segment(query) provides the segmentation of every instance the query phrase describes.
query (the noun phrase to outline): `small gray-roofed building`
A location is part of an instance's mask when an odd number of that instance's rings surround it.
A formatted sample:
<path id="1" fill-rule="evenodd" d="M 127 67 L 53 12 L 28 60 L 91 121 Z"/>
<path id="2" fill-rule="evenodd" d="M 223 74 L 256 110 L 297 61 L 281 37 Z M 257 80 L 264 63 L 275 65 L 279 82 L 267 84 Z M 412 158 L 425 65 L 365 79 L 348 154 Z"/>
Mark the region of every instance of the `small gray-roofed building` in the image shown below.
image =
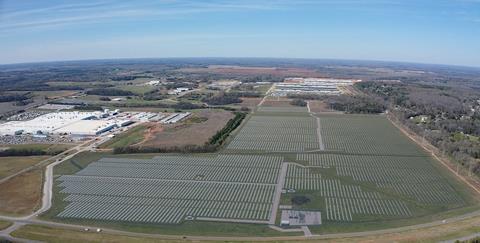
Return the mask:
<path id="1" fill-rule="evenodd" d="M 317 211 L 309 211 L 287 210 L 282 210 L 281 221 L 282 222 L 289 222 L 290 227 L 291 226 L 296 226 L 317 225 L 321 225 L 322 223 L 321 216 L 321 212 Z"/>

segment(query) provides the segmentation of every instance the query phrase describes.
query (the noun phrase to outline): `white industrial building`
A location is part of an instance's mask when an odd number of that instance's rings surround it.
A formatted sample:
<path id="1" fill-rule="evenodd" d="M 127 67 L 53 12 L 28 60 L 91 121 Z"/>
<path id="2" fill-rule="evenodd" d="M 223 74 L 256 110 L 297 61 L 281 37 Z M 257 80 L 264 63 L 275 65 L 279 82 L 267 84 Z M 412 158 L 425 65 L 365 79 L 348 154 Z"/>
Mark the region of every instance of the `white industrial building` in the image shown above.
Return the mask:
<path id="1" fill-rule="evenodd" d="M 187 112 L 183 113 L 174 113 L 160 120 L 160 123 L 165 124 L 171 124 L 176 123 L 187 117 L 191 114 L 190 112 Z"/>
<path id="2" fill-rule="evenodd" d="M 187 88 L 184 88 L 180 87 L 181 88 L 177 88 L 173 90 L 168 91 L 168 94 L 171 95 L 177 95 L 183 92 L 185 92 L 191 89 Z"/>
<path id="3" fill-rule="evenodd" d="M 0 135 L 41 134 L 66 134 L 80 136 L 87 136 L 96 135 L 112 129 L 118 126 L 123 126 L 129 122 L 129 120 L 103 120 L 98 118 L 104 117 L 106 113 L 98 112 L 83 112 L 73 111 L 71 112 L 57 112 L 45 114 L 28 121 L 12 121 L 0 124 Z"/>
<path id="4" fill-rule="evenodd" d="M 102 133 L 110 130 L 118 126 L 116 122 L 101 120 L 82 120 L 75 122 L 60 128 L 53 132 L 60 134 L 64 134 L 76 136 L 91 136 L 98 135 Z"/>

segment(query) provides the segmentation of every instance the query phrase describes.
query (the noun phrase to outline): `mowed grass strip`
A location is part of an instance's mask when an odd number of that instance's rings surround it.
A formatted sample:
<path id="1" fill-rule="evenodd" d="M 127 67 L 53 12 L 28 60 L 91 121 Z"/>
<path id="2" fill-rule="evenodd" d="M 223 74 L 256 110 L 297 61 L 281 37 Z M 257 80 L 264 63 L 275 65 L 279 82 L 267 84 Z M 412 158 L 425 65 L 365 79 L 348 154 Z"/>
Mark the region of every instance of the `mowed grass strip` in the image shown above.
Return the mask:
<path id="1" fill-rule="evenodd" d="M 99 146 L 99 147 L 103 149 L 106 148 L 110 148 L 108 149 L 119 147 L 124 147 L 135 144 L 140 142 L 144 140 L 145 131 L 148 127 L 145 125 L 139 125 L 133 128 L 132 128 L 127 131 L 116 136 L 105 143 Z"/>
<path id="2" fill-rule="evenodd" d="M 47 242 L 55 243 L 56 242 L 60 243 L 67 242 L 73 243 L 96 242 L 143 242 L 177 242 L 170 240 L 161 240 L 152 238 L 138 237 L 139 236 L 132 237 L 128 236 L 116 235 L 106 233 L 86 232 L 78 230 L 65 229 L 36 225 L 26 225 L 15 231 L 11 235 L 18 238 L 25 239 Z"/>

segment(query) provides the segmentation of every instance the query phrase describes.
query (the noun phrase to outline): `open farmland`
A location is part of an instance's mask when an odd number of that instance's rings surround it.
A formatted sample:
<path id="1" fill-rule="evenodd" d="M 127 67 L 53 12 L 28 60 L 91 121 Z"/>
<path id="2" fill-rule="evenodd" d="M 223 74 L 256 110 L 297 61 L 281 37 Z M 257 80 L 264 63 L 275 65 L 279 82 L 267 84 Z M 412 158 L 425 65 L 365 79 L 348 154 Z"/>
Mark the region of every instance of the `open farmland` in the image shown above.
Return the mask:
<path id="1" fill-rule="evenodd" d="M 63 199 L 68 204 L 58 216 L 68 218 L 104 220 L 112 220 L 133 222 L 177 224 L 183 221 L 189 216 L 198 220 L 208 220 L 223 219 L 228 221 L 243 220 L 250 222 L 265 223 L 270 219 L 273 200 L 282 161 L 282 157 L 268 156 L 242 155 L 219 155 L 217 156 L 159 156 L 151 159 L 104 158 L 92 163 L 74 175 L 64 175 L 59 178 L 61 193 L 68 195 Z"/>

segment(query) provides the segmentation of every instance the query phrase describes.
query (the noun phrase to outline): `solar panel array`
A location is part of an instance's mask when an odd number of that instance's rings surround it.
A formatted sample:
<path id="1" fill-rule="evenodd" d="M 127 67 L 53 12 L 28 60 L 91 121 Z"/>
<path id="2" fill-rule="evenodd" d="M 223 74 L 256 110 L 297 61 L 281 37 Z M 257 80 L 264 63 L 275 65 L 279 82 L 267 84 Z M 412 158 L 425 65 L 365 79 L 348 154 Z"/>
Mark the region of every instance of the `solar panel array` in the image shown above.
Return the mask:
<path id="1" fill-rule="evenodd" d="M 365 115 L 350 115 L 322 114 L 320 117 L 322 139 L 325 146 L 326 150 L 344 152 L 354 154 L 381 155 L 425 156 L 424 152 L 417 145 L 413 143 L 396 128 L 383 116 Z"/>
<path id="2" fill-rule="evenodd" d="M 250 118 L 242 129 L 228 146 L 227 149 L 238 150 L 256 150 L 282 152 L 299 152 L 319 149 L 319 143 L 316 131 L 317 127 L 316 119 L 308 116 L 271 116 L 255 115 Z"/>
<path id="3" fill-rule="evenodd" d="M 68 218 L 106 220 L 151 223 L 179 223 L 188 216 L 197 217 L 269 221 L 276 183 L 282 161 L 282 157 L 247 155 L 219 155 L 214 157 L 208 156 L 158 156 L 152 159 L 104 158 L 96 161 L 74 175 L 65 175 L 58 178 L 61 193 L 68 194 L 64 199 L 68 204 L 58 216 Z"/>
<path id="4" fill-rule="evenodd" d="M 314 180 L 305 176 L 299 177 L 287 177 L 292 173 L 298 173 L 298 168 L 290 167 L 287 175 L 286 186 L 303 191 L 314 191 L 325 199 L 325 207 L 327 220 L 340 221 L 354 221 L 357 216 L 364 215 L 379 215 L 407 217 L 412 215 L 408 205 L 420 205 L 428 207 L 458 208 L 466 204 L 463 198 L 433 164 L 436 163 L 433 159 L 405 137 L 382 116 L 342 115 L 325 115 L 321 115 L 321 134 L 327 153 L 303 153 L 297 154 L 297 160 L 307 164 L 302 169 L 304 175 L 310 175 L 315 169 L 320 176 Z M 330 179 L 324 177 L 317 171 L 327 169 L 330 174 Z M 376 195 L 374 197 L 364 195 Z M 344 181 L 350 182 L 345 185 Z"/>

